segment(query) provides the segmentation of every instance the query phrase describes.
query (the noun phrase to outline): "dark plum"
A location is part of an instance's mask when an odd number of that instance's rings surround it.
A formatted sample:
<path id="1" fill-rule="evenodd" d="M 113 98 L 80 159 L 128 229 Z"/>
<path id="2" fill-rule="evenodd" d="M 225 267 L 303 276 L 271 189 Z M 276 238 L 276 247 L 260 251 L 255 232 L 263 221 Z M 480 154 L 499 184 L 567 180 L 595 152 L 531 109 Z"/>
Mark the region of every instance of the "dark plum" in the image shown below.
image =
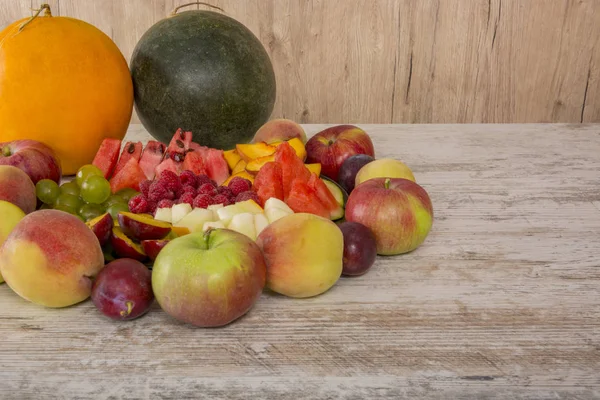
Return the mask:
<path id="1" fill-rule="evenodd" d="M 346 276 L 355 276 L 362 275 L 368 271 L 374 263 L 377 255 L 376 239 L 372 231 L 364 225 L 356 222 L 346 221 L 338 225 L 343 235 L 344 244 L 343 265 L 342 274 Z"/>
<path id="2" fill-rule="evenodd" d="M 92 287 L 91 296 L 92 301 L 99 311 L 109 318 L 120 321 L 132 320 L 141 316 L 148 312 L 154 301 L 154 296 L 151 283 L 151 271 L 141 262 L 128 258 L 121 258 L 107 264 L 99 273 L 95 279 Z"/>
<path id="3" fill-rule="evenodd" d="M 342 164 L 340 168 L 337 181 L 344 190 L 345 190 L 349 195 L 354 188 L 355 184 L 355 178 L 359 170 L 365 165 L 375 160 L 375 158 L 365 154 L 357 154 L 346 159 Z"/>

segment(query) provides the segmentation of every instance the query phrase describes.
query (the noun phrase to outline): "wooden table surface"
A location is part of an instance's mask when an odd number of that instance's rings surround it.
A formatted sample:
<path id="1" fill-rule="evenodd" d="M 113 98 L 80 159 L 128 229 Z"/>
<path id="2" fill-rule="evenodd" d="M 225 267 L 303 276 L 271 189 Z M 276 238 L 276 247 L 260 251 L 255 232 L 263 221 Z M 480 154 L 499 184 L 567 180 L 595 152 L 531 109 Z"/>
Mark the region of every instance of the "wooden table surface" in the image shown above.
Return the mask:
<path id="1" fill-rule="evenodd" d="M 248 315 L 225 328 L 198 329 L 175 321 L 156 306 L 148 315 L 131 322 L 114 322 L 102 316 L 89 301 L 64 309 L 44 309 L 16 297 L 6 284 L 0 285 L 0 399 L 74 398 L 79 399 L 390 399 L 411 398 L 454 399 L 600 399 L 600 125 L 361 125 L 373 137 L 377 158 L 394 157 L 405 161 L 431 196 L 436 217 L 430 235 L 422 246 L 408 255 L 379 258 L 373 268 L 363 277 L 343 278 L 329 291 L 318 297 L 300 300 L 264 294 Z M 131 126 L 128 138 L 147 138 L 140 126 Z M 305 128 L 311 135 L 325 126 L 311 124 Z"/>

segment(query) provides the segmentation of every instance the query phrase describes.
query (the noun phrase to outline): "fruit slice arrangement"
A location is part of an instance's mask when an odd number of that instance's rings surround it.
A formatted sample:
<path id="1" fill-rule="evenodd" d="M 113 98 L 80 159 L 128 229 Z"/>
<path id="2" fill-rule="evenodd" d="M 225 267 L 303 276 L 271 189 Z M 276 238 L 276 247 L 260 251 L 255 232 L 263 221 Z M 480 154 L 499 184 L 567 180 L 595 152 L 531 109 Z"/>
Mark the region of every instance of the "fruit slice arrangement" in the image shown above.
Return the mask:
<path id="1" fill-rule="evenodd" d="M 344 198 L 342 189 L 331 180 L 328 184 L 314 172 L 309 170 L 289 143 L 283 142 L 276 150 L 273 156 L 273 160 L 266 163 L 258 172 L 255 178 L 253 187 L 257 194 L 261 205 L 271 198 L 276 198 L 283 201 L 296 213 L 304 212 L 311 213 L 334 220 L 340 219 L 344 215 L 343 202 Z"/>
<path id="2" fill-rule="evenodd" d="M 283 201 L 271 197 L 265 204 L 264 209 L 252 199 L 225 206 L 221 204 L 214 204 L 204 208 L 193 208 L 186 203 L 177 204 L 169 208 L 159 208 L 156 213 L 156 220 L 172 223 L 173 227 L 185 229 L 190 232 L 206 231 L 211 228 L 227 228 L 244 234 L 253 240 L 270 224 L 286 216 L 295 213 Z"/>
<path id="3" fill-rule="evenodd" d="M 178 129 L 167 146 L 159 142 L 150 140 L 144 148 L 141 142 L 127 142 L 122 146 L 121 140 L 113 139 L 104 139 L 92 163 L 101 171 L 105 179 L 109 180 L 112 192 L 115 193 L 125 188 L 129 188 L 139 191 L 141 183 L 146 180 L 152 180 L 164 171 L 170 171 L 177 176 L 187 169 L 197 175 L 204 174 L 218 184 L 225 182 L 230 176 L 229 168 L 223 151 L 202 146 L 192 141 L 192 133 Z"/>

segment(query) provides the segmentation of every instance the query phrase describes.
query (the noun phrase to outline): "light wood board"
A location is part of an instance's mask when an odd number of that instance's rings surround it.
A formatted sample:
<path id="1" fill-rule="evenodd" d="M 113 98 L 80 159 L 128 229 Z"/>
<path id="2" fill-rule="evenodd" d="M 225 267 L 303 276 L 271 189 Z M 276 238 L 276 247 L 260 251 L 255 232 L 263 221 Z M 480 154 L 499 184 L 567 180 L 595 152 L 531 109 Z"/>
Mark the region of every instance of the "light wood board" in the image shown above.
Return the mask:
<path id="1" fill-rule="evenodd" d="M 304 123 L 431 123 L 600 122 L 600 0 L 243 0 L 215 0 L 207 2 L 218 6 L 252 30 L 265 46 L 275 67 L 278 92 L 273 117 L 285 117 Z M 139 38 L 152 24 L 163 18 L 176 6 L 188 0 L 50 0 L 53 13 L 82 19 L 95 25 L 114 40 L 128 61 Z M 0 0 L 0 27 L 28 15 L 45 0 Z"/>
<path id="2" fill-rule="evenodd" d="M 408 255 L 379 257 L 371 270 L 362 277 L 340 279 L 331 290 L 315 298 L 296 300 L 265 293 L 245 317 L 221 329 L 198 329 L 176 322 L 156 306 L 139 320 L 119 324 L 103 317 L 89 301 L 66 309 L 44 309 L 22 300 L 5 284 L 0 286 L 0 399 L 352 399 L 600 399 L 600 125 L 529 125 L 361 125 L 373 138 L 377 158 L 392 157 L 405 161 L 432 199 L 436 222 L 424 245 Z M 149 139 L 140 126 L 132 126 L 127 139 Z M 323 125 L 307 125 L 309 135 L 323 129 Z"/>

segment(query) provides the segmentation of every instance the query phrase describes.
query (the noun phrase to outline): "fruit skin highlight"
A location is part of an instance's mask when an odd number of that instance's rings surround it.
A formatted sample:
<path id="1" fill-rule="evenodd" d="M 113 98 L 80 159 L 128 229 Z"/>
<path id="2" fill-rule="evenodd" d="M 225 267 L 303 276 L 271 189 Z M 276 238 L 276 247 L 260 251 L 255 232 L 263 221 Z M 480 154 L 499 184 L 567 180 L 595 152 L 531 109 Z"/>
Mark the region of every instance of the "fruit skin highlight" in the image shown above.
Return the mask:
<path id="1" fill-rule="evenodd" d="M 157 301 L 164 311 L 176 319 L 200 327 L 217 327 L 227 325 L 248 312 L 259 298 L 265 285 L 266 267 L 260 248 L 247 236 L 229 229 L 209 229 L 206 233 L 198 232 L 179 237 L 170 241 L 160 252 L 154 263 L 152 274 L 152 286 Z"/>
<path id="2" fill-rule="evenodd" d="M 336 224 L 329 219 L 308 213 L 296 213 L 281 218 L 272 223 L 261 232 L 257 239 L 257 244 L 262 249 L 267 269 L 267 280 L 266 287 L 277 293 L 296 298 L 303 298 L 315 296 L 323 293 L 330 289 L 340 278 L 343 266 L 343 234 Z"/>
<path id="3" fill-rule="evenodd" d="M 425 189 L 411 180 L 400 178 L 372 178 L 355 187 L 347 200 L 345 217 L 347 221 L 358 222 L 368 227 L 375 235 L 377 243 L 377 253 L 381 255 L 392 255 L 410 252 L 418 247 L 423 243 L 430 231 L 434 219 L 432 204 L 429 196 Z"/>
<path id="4" fill-rule="evenodd" d="M 0 200 L 4 200 L 16 205 L 20 208 L 27 214 L 35 211 L 37 204 L 37 198 L 35 186 L 27 174 L 17 167 L 5 165 L 0 165 Z"/>
<path id="5" fill-rule="evenodd" d="M 85 300 L 91 295 L 92 280 L 104 266 L 104 257 L 98 240 L 93 232 L 79 218 L 62 211 L 49 209 L 37 211 L 28 215 L 17 224 L 6 240 L 0 251 L 0 272 L 11 289 L 23 298 L 38 305 L 56 308 L 70 306 Z"/>

